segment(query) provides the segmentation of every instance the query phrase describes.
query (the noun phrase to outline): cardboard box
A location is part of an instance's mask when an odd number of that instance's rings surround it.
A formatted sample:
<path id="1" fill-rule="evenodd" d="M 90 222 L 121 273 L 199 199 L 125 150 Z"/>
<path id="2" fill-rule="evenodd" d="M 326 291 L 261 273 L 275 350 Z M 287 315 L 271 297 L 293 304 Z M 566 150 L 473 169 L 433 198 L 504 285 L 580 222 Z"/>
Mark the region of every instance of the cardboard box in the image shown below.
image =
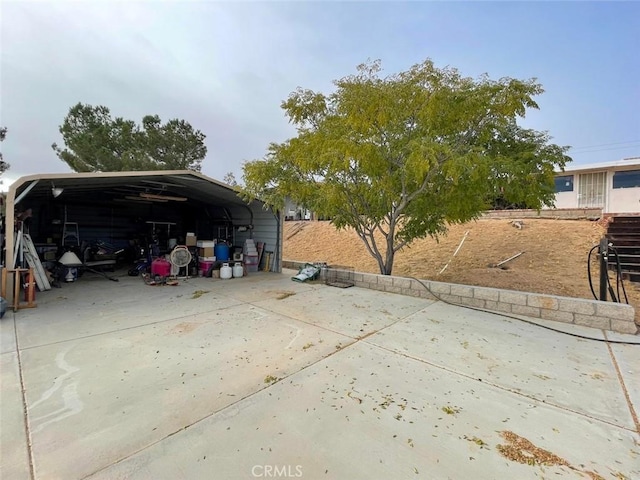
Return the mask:
<path id="1" fill-rule="evenodd" d="M 187 233 L 185 241 L 185 245 L 188 246 L 196 246 L 197 244 L 197 237 L 192 233 Z"/>
<path id="2" fill-rule="evenodd" d="M 197 243 L 197 247 L 203 248 L 210 247 L 215 247 L 216 241 L 214 240 L 198 240 Z"/>
<path id="3" fill-rule="evenodd" d="M 202 248 L 198 248 L 198 256 L 201 257 L 213 257 L 214 255 L 214 247 L 200 247 Z"/>

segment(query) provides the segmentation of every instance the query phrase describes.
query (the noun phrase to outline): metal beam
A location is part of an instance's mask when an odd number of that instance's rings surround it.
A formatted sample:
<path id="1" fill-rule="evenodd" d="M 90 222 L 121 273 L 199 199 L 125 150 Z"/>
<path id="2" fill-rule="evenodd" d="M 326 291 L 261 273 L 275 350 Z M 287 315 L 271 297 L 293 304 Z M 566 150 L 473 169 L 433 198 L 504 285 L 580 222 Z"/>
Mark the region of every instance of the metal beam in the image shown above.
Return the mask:
<path id="1" fill-rule="evenodd" d="M 39 180 L 34 180 L 30 185 L 26 187 L 26 188 L 14 201 L 14 205 L 18 204 L 39 182 Z"/>

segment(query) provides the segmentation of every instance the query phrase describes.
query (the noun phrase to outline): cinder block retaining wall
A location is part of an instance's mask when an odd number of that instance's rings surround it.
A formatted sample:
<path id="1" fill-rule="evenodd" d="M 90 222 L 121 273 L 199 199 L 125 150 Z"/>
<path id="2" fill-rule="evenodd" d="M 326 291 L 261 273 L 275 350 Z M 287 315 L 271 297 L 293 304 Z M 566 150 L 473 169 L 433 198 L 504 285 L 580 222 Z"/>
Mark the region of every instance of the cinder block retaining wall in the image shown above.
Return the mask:
<path id="1" fill-rule="evenodd" d="M 596 220 L 602 217 L 602 208 L 567 208 L 565 209 L 546 209 L 538 211 L 529 209 L 511 210 L 491 210 L 483 213 L 481 218 L 496 219 L 514 219 L 535 218 L 558 219 L 583 219 Z"/>
<path id="2" fill-rule="evenodd" d="M 444 301 L 504 313 L 522 315 L 624 333 L 636 334 L 639 329 L 634 321 L 635 309 L 629 305 L 616 303 L 507 290 L 447 283 L 423 280 L 429 291 L 418 281 L 410 278 L 355 272 L 353 278 L 355 286 L 394 293 L 430 299 L 435 299 L 430 290 Z M 299 269 L 304 266 L 305 262 L 283 260 L 283 268 Z"/>

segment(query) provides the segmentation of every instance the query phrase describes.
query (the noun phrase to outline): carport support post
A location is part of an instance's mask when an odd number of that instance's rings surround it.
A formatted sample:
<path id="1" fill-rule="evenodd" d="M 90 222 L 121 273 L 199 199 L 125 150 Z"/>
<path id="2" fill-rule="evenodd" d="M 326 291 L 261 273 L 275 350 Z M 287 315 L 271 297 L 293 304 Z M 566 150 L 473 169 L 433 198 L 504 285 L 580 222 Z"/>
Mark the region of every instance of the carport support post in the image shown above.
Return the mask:
<path id="1" fill-rule="evenodd" d="M 603 237 L 600 242 L 599 248 L 600 260 L 600 287 L 599 292 L 601 301 L 607 301 L 608 277 L 608 239 L 605 237 Z"/>

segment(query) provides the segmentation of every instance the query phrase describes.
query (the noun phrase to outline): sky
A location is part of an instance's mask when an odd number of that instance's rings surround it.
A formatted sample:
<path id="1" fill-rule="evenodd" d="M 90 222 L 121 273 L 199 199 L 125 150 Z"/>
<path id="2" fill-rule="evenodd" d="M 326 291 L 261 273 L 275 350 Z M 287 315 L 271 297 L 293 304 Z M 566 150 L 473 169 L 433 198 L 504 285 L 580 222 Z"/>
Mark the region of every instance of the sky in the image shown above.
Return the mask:
<path id="1" fill-rule="evenodd" d="M 202 173 L 220 180 L 230 171 L 241 181 L 243 162 L 263 158 L 269 142 L 281 142 L 296 135 L 279 104 L 298 86 L 330 94 L 333 80 L 355 73 L 357 65 L 371 59 L 381 59 L 385 73 L 394 74 L 430 57 L 438 67 L 453 66 L 466 76 L 537 78 L 546 92 L 537 98 L 540 109 L 529 111 L 521 125 L 550 133 L 555 144 L 572 146 L 573 165 L 614 161 L 640 154 L 640 2 L 462 2 L 264 1 L 260 2 L 176 1 L 0 1 L 0 6 L 0 125 L 8 128 L 7 138 L 1 145 L 4 158 L 12 167 L 3 176 L 4 188 L 23 174 L 70 172 L 69 166 L 56 156 L 50 144 L 63 142 L 58 129 L 71 106 L 79 102 L 108 107 L 113 115 L 140 122 L 145 115 L 158 114 L 163 121 L 183 118 L 205 134 L 208 153 L 202 164 Z"/>

